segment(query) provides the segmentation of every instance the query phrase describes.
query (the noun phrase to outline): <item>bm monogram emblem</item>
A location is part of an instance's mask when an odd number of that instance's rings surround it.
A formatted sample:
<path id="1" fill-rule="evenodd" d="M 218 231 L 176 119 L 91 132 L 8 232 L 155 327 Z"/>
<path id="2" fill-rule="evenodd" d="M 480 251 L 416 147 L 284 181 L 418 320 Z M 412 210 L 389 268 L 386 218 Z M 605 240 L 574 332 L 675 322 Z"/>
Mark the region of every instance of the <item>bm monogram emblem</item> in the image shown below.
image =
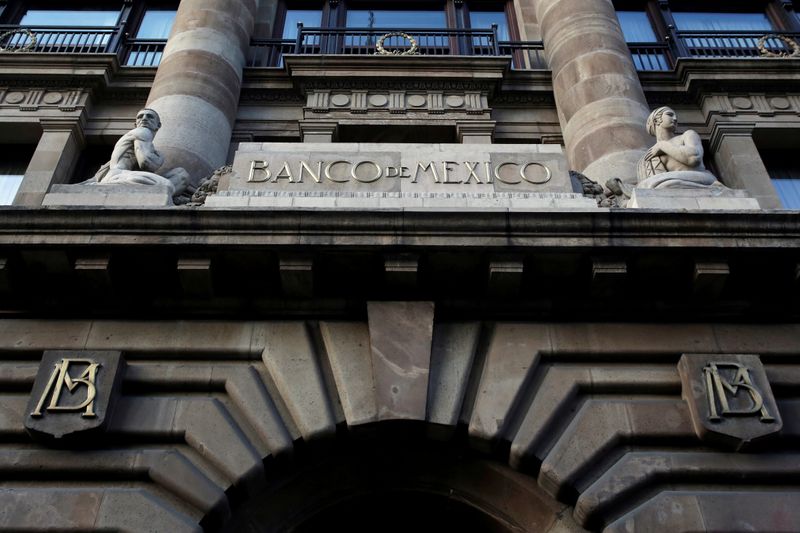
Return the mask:
<path id="1" fill-rule="evenodd" d="M 25 413 L 25 427 L 32 436 L 47 441 L 58 439 L 86 438 L 104 431 L 112 417 L 115 405 L 120 395 L 121 383 L 126 363 L 119 351 L 88 350 L 84 351 L 49 350 L 44 352 Z"/>
<path id="2" fill-rule="evenodd" d="M 94 404 L 97 393 L 96 383 L 97 373 L 102 364 L 90 359 L 74 359 L 64 358 L 55 364 L 52 372 L 45 388 L 39 399 L 35 409 L 31 413 L 31 417 L 43 417 L 42 409 L 48 412 L 57 411 L 76 412 L 86 409 L 81 416 L 93 419 L 96 415 L 94 408 Z M 79 388 L 83 389 L 85 395 L 83 401 L 76 404 L 68 404 L 64 405 L 61 403 L 62 393 L 65 387 L 70 394 L 77 395 L 75 390 Z"/>
<path id="3" fill-rule="evenodd" d="M 715 443 L 738 450 L 744 449 L 753 442 L 779 433 L 782 428 L 782 419 L 765 370 L 759 356 L 750 354 L 684 354 L 679 361 L 678 368 L 682 384 L 682 395 L 687 403 L 695 433 L 701 440 Z"/>
<path id="4" fill-rule="evenodd" d="M 771 416 L 761 393 L 754 384 L 750 375 L 750 369 L 742 364 L 729 362 L 712 362 L 703 368 L 706 385 L 706 390 L 709 407 L 709 419 L 713 421 L 721 421 L 723 416 L 752 416 L 758 414 L 762 422 L 774 422 L 775 418 Z M 732 402 L 738 400 L 740 405 L 732 407 Z M 743 400 L 742 396 L 748 398 Z"/>

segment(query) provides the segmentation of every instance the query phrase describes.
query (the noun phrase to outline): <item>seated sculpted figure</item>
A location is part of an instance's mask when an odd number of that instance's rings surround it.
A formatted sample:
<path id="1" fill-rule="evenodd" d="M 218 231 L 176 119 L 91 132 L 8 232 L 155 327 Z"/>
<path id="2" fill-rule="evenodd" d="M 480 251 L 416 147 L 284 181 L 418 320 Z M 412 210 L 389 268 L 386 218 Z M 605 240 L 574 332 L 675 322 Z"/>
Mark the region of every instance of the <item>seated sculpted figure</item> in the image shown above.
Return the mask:
<path id="1" fill-rule="evenodd" d="M 637 188 L 654 189 L 680 189 L 724 187 L 703 165 L 704 150 L 699 136 L 693 129 L 676 136 L 677 117 L 675 111 L 668 107 L 661 107 L 652 112 L 648 118 L 646 127 L 649 134 L 655 136 L 657 140 L 656 144 L 648 150 L 639 162 L 637 174 L 638 179 Z"/>
<path id="2" fill-rule="evenodd" d="M 102 185 L 124 184 L 143 185 L 165 185 L 173 197 L 179 195 L 186 189 L 188 182 L 188 174 L 184 169 L 179 167 L 158 174 L 154 173 L 163 165 L 164 159 L 152 143 L 156 133 L 161 126 L 160 117 L 154 110 L 145 108 L 137 113 L 134 129 L 124 134 L 115 145 L 109 162 L 101 168 L 90 181 Z"/>

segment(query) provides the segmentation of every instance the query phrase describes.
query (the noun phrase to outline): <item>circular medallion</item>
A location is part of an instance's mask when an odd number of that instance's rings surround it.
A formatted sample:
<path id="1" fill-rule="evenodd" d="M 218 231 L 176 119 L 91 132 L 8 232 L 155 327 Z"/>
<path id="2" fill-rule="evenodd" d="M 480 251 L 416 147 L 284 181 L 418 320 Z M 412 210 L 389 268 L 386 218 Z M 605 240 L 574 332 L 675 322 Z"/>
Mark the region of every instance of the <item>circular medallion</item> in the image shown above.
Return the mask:
<path id="1" fill-rule="evenodd" d="M 456 108 L 460 107 L 464 105 L 464 98 L 460 96 L 455 95 L 451 95 L 446 97 L 445 101 L 448 107 Z"/>
<path id="2" fill-rule="evenodd" d="M 25 99 L 25 93 L 21 92 L 9 92 L 5 98 L 5 102 L 9 104 L 17 104 L 21 102 Z"/>
<path id="3" fill-rule="evenodd" d="M 407 100 L 409 106 L 414 107 L 422 107 L 427 103 L 427 99 L 422 95 L 410 95 Z"/>
<path id="4" fill-rule="evenodd" d="M 350 96 L 343 94 L 336 94 L 331 97 L 331 102 L 334 106 L 341 107 L 348 105 L 350 102 Z"/>
<path id="5" fill-rule="evenodd" d="M 388 100 L 387 96 L 378 94 L 379 95 L 373 95 L 369 97 L 369 102 L 371 106 L 378 107 L 383 107 L 388 104 Z"/>
<path id="6" fill-rule="evenodd" d="M 732 105 L 738 109 L 751 109 L 753 106 L 752 102 L 748 98 L 744 97 L 735 97 L 731 99 Z"/>
<path id="7" fill-rule="evenodd" d="M 788 99 L 783 97 L 774 97 L 769 100 L 770 105 L 774 108 L 779 110 L 783 110 L 790 109 L 791 105 Z"/>
<path id="8" fill-rule="evenodd" d="M 43 100 L 44 103 L 52 105 L 57 104 L 63 99 L 63 95 L 59 92 L 49 92 L 44 95 Z"/>

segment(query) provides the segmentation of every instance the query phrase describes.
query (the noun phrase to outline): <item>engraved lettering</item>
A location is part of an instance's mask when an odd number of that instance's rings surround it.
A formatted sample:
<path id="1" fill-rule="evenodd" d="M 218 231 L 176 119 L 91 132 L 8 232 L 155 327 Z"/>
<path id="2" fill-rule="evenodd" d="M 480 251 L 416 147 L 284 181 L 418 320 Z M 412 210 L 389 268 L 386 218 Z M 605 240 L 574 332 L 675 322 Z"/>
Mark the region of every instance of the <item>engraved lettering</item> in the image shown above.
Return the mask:
<path id="1" fill-rule="evenodd" d="M 537 162 L 529 162 L 520 168 L 520 174 L 521 178 L 529 183 L 534 184 L 542 184 L 546 183 L 550 181 L 552 177 L 552 173 L 550 169 L 545 165 L 541 163 Z M 546 175 L 541 179 L 537 180 L 532 178 L 528 176 L 527 171 L 530 166 L 538 166 L 544 169 Z"/>
<path id="2" fill-rule="evenodd" d="M 247 182 L 259 183 L 268 181 L 271 177 L 271 173 L 268 167 L 269 163 L 266 161 L 256 161 L 252 161 L 248 178 Z M 257 175 L 257 171 L 261 173 Z"/>
<path id="3" fill-rule="evenodd" d="M 352 167 L 351 172 L 352 177 L 356 180 L 363 183 L 371 183 L 376 181 L 383 176 L 383 171 L 381 167 L 376 163 L 372 161 L 362 161 L 357 163 Z M 361 178 L 358 174 L 358 169 L 364 165 L 371 165 L 375 167 L 376 173 L 373 177 Z"/>
<path id="4" fill-rule="evenodd" d="M 400 170 L 398 167 L 388 166 L 385 169 L 385 177 L 388 178 L 396 178 L 400 176 Z"/>
<path id="5" fill-rule="evenodd" d="M 35 409 L 31 414 L 32 417 L 43 417 L 42 410 L 49 396 L 50 401 L 44 411 L 54 411 L 77 412 L 85 409 L 82 417 L 95 418 L 94 401 L 97 393 L 96 386 L 96 380 L 97 372 L 101 364 L 88 359 L 70 359 L 64 358 L 54 365 L 54 369 L 40 398 Z M 58 405 L 64 385 L 71 394 L 80 384 L 86 387 L 86 397 L 82 402 L 76 405 Z M 73 377 L 70 373 L 70 365 L 88 365 L 78 377 Z"/>
<path id="6" fill-rule="evenodd" d="M 417 183 L 419 176 L 420 172 L 431 172 L 433 176 L 435 183 L 440 183 L 439 177 L 436 168 L 435 164 L 433 162 L 429 162 L 425 165 L 419 161 L 416 168 L 416 172 L 412 181 L 412 183 Z"/>
<path id="7" fill-rule="evenodd" d="M 450 181 L 449 179 L 451 171 L 452 173 L 455 169 L 454 166 L 459 164 L 457 162 L 449 161 L 443 161 L 442 164 L 443 183 L 448 184 L 457 184 L 462 183 L 460 180 L 456 181 Z"/>
<path id="8" fill-rule="evenodd" d="M 501 171 L 504 167 L 513 165 L 516 166 L 516 164 L 511 162 L 504 162 L 496 166 L 494 170 L 494 176 L 497 181 L 508 184 L 517 184 L 521 183 L 522 179 L 515 181 L 511 181 L 506 179 L 501 176 Z"/>
<path id="9" fill-rule="evenodd" d="M 481 184 L 482 182 L 476 171 L 476 167 L 480 164 L 477 162 L 465 162 L 464 164 L 466 167 L 468 174 L 466 180 L 463 182 L 468 185 L 473 177 L 476 183 Z"/>
<path id="10" fill-rule="evenodd" d="M 336 178 L 332 176 L 331 171 L 334 166 L 339 165 L 352 165 L 351 161 L 342 160 L 338 160 L 330 163 L 325 166 L 324 174 L 327 179 L 332 182 L 339 183 L 346 183 L 350 180 L 347 177 L 343 179 Z"/>
<path id="11" fill-rule="evenodd" d="M 300 161 L 300 167 L 298 183 L 303 183 L 303 178 L 305 173 L 308 173 L 316 183 L 321 183 L 322 169 L 323 162 L 321 161 L 317 163 L 317 167 L 316 172 L 311 168 L 309 164 L 304 161 Z"/>
<path id="12" fill-rule="evenodd" d="M 293 183 L 294 181 L 293 175 L 289 166 L 288 162 L 284 162 L 280 170 L 274 177 L 272 182 L 275 183 L 282 179 L 288 179 L 289 183 Z"/>

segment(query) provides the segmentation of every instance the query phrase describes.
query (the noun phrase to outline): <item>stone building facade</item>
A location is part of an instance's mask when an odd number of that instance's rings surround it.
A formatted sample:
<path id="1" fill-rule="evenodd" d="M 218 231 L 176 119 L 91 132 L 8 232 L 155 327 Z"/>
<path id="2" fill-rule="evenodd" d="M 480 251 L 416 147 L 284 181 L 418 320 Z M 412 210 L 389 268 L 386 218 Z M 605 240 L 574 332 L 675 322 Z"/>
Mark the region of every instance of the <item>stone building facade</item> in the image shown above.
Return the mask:
<path id="1" fill-rule="evenodd" d="M 800 138 L 800 6 L 788 0 L 682 2 L 677 0 L 346 1 L 211 0 L 87 2 L 67 9 L 62 2 L 0 1 L 0 150 L 3 154 L 0 224 L 0 531 L 201 531 L 434 530 L 563 532 L 796 531 L 800 528 L 800 399 L 800 253 L 800 166 L 795 155 Z M 711 187 L 643 188 L 640 166 L 655 156 L 672 163 L 679 155 L 648 151 L 666 106 L 678 116 L 679 147 L 696 142 L 698 160 L 668 172 L 708 169 L 722 184 Z M 143 107 L 155 111 L 160 129 L 138 114 Z"/>

